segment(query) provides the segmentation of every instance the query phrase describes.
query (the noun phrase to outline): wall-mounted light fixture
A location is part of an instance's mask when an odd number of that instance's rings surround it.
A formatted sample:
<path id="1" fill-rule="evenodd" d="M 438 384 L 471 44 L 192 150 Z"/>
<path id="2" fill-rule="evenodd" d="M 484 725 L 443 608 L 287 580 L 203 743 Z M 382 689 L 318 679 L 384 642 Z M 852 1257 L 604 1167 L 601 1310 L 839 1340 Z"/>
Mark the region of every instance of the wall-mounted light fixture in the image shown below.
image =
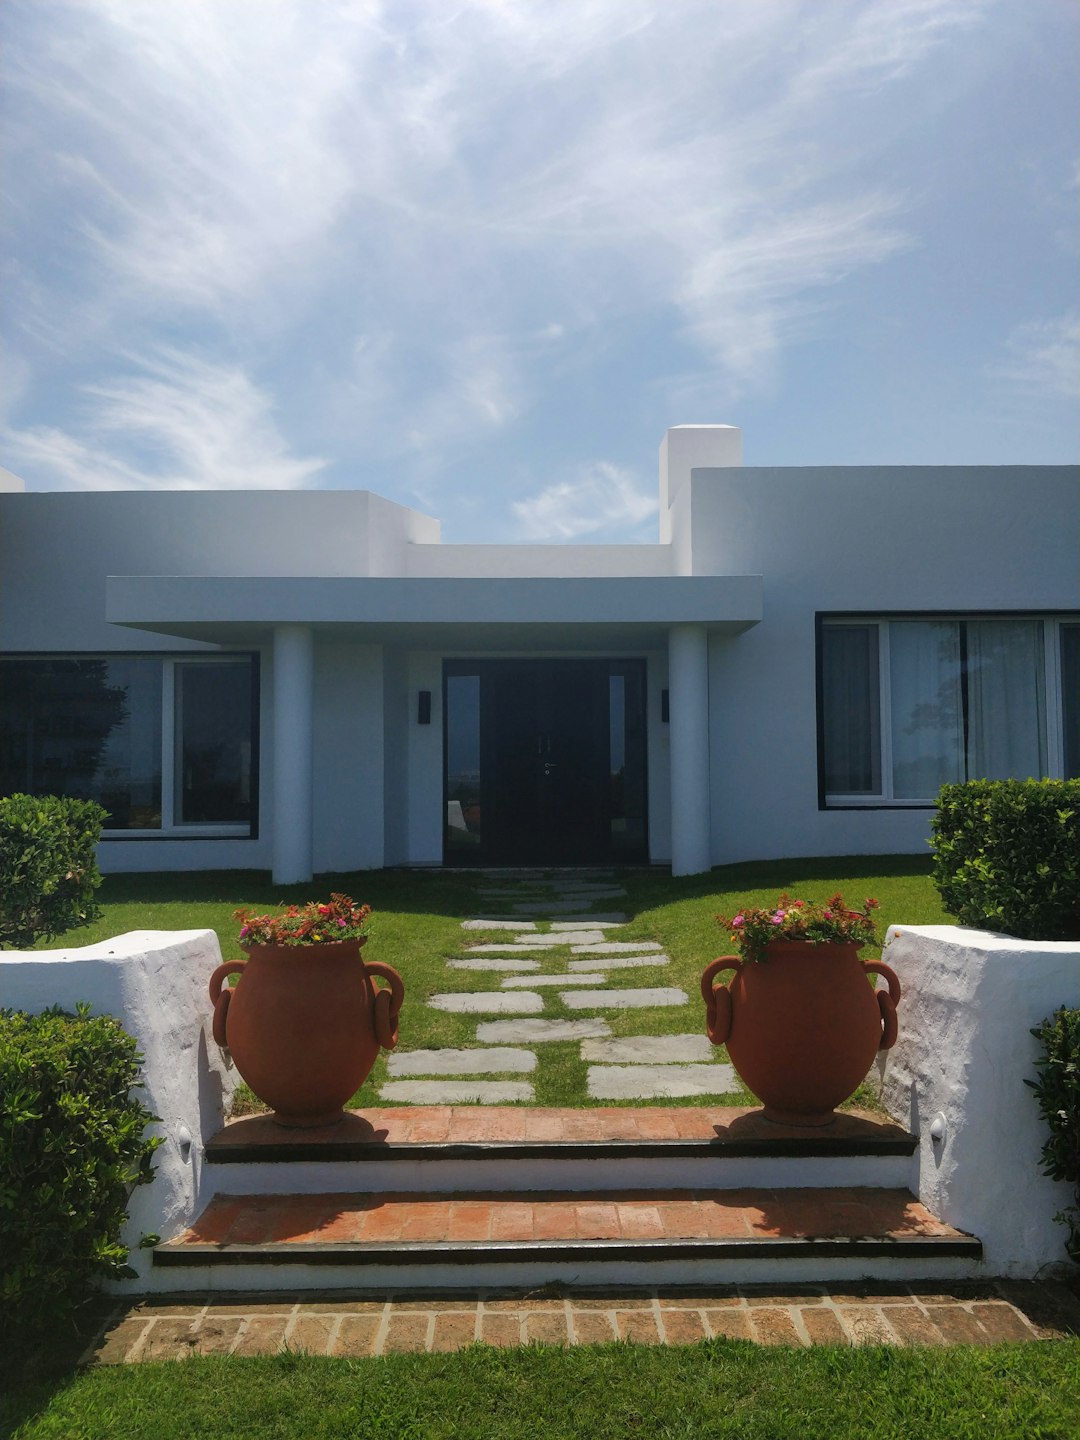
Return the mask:
<path id="1" fill-rule="evenodd" d="M 668 724 L 670 719 L 669 706 L 669 690 L 665 688 L 661 692 L 661 721 Z"/>
<path id="2" fill-rule="evenodd" d="M 432 695 L 430 690 L 419 690 L 418 697 L 417 724 L 426 725 L 431 724 L 431 707 Z"/>

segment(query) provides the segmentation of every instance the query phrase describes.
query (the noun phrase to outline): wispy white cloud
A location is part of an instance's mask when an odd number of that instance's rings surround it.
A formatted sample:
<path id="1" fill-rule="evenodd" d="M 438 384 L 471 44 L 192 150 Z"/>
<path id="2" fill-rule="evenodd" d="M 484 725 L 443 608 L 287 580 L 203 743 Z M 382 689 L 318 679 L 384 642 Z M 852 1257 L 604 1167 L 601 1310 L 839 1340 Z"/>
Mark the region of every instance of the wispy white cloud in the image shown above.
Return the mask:
<path id="1" fill-rule="evenodd" d="M 387 0 L 50 0 L 11 8 L 16 45 L 7 81 L 21 164 L 12 222 L 20 258 L 11 300 L 15 329 L 35 352 L 35 385 L 63 368 L 69 400 L 115 349 L 193 333 L 223 374 L 246 375 L 254 353 L 278 385 L 308 385 L 311 433 L 329 436 L 345 474 L 361 459 L 392 453 L 416 476 L 520 423 L 566 357 L 603 353 L 614 327 L 648 310 L 734 395 L 769 383 L 786 349 L 817 326 L 849 277 L 885 261 L 910 242 L 909 199 L 873 172 L 873 106 L 983 13 L 978 0 L 866 0 L 858 5 L 799 0 L 720 6 L 709 0 L 583 0 L 555 7 L 544 0 L 419 0 L 409 6 Z M 143 447 L 153 432 L 178 476 L 242 472 L 214 411 L 197 414 L 199 441 L 185 442 L 153 377 L 125 378 L 117 396 L 100 387 L 92 445 L 125 472 L 125 437 Z M 305 483 L 315 462 L 295 461 L 262 420 L 264 483 Z M 51 476 L 85 473 L 54 446 Z M 173 397 L 199 389 L 172 376 Z M 39 256 L 35 236 L 50 235 L 48 257 Z"/>
<path id="2" fill-rule="evenodd" d="M 655 522 L 658 505 L 655 493 L 647 493 L 631 471 L 607 461 L 594 461 L 582 466 L 573 478 L 550 485 L 531 497 L 513 503 L 512 510 L 519 523 L 519 538 L 525 541 L 575 541 L 586 537 L 608 541 L 636 541 L 646 538 L 643 533 L 647 522 Z"/>
<path id="3" fill-rule="evenodd" d="M 1049 319 L 1024 322 L 1014 328 L 1006 342 L 1004 357 L 986 366 L 991 378 L 1027 396 L 1064 397 L 1074 400 L 1080 392 L 1080 314 L 1070 313 Z"/>
<path id="4" fill-rule="evenodd" d="M 105 490 L 154 487 L 183 489 L 296 488 L 310 483 L 326 462 L 293 457 L 277 428 L 268 397 L 238 368 L 216 364 L 178 351 L 163 350 L 145 360 L 139 370 L 82 388 L 87 401 L 78 434 L 55 426 L 11 427 L 3 435 L 15 468 L 35 475 L 41 488 Z"/>

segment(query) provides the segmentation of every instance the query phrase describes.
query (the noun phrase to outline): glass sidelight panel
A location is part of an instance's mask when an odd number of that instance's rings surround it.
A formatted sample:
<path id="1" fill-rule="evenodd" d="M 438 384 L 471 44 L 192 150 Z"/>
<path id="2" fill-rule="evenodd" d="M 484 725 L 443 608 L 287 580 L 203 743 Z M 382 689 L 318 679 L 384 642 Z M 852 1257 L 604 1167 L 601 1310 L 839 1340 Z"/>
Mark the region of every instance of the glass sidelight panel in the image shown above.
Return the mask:
<path id="1" fill-rule="evenodd" d="M 645 855 L 646 833 L 646 793 L 644 675 L 640 665 L 612 670 L 608 679 L 609 701 L 609 805 L 610 845 L 613 858 L 641 858 Z"/>
<path id="2" fill-rule="evenodd" d="M 481 681 L 479 674 L 449 674 L 446 680 L 445 727 L 446 765 L 446 802 L 445 847 L 448 859 L 478 854 L 482 838 L 482 822 L 480 718 Z"/>

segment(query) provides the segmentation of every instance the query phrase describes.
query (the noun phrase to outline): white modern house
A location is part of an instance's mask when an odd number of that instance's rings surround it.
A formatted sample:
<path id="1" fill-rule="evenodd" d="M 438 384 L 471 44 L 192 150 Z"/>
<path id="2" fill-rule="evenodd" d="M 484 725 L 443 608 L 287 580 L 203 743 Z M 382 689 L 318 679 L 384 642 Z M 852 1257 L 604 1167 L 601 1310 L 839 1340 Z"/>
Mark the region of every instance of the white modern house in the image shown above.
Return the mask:
<path id="1" fill-rule="evenodd" d="M 318 873 L 395 865 L 659 863 L 689 874 L 735 859 L 923 850 L 939 784 L 968 777 L 1080 776 L 1080 477 L 1072 466 L 743 468 L 739 429 L 711 424 L 669 429 L 660 449 L 660 535 L 656 545 L 441 545 L 438 522 L 367 492 L 27 492 L 9 476 L 0 480 L 0 789 L 97 797 L 110 813 L 100 858 L 104 871 L 267 867 L 281 883 Z"/>

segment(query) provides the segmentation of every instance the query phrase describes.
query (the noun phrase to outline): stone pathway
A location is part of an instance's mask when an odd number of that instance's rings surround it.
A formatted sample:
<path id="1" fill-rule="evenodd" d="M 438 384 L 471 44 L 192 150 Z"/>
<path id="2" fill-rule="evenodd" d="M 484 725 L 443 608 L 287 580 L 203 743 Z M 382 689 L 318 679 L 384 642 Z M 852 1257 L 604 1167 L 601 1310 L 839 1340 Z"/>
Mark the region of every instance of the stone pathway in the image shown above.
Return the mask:
<path id="1" fill-rule="evenodd" d="M 623 1340 L 649 1344 L 685 1344 L 716 1336 L 804 1348 L 815 1344 L 921 1346 L 1052 1340 L 1080 1334 L 1080 1300 L 1072 1290 L 1053 1282 L 990 1280 L 978 1282 L 858 1283 L 842 1288 L 816 1285 L 724 1287 L 698 1291 L 671 1289 L 633 1293 L 576 1291 L 560 1294 L 465 1293 L 439 1298 L 334 1292 L 304 1296 L 221 1294 L 115 1302 L 82 1356 L 83 1363 L 109 1364 L 181 1358 L 191 1354 L 273 1355 L 286 1348 L 321 1355 L 356 1357 L 403 1351 L 449 1351 L 475 1343 L 508 1347 L 540 1342 L 567 1345 Z"/>
<path id="2" fill-rule="evenodd" d="M 477 988 L 433 994 L 428 1003 L 437 1010 L 460 1015 L 524 1017 L 478 1021 L 475 1048 L 395 1053 L 389 1060 L 389 1081 L 379 1090 L 382 1099 L 439 1105 L 466 1103 L 509 1104 L 536 1099 L 531 1082 L 489 1078 L 532 1073 L 536 1066 L 535 1044 L 580 1040 L 590 1100 L 653 1099 L 731 1094 L 739 1088 L 731 1066 L 713 1063 L 712 1048 L 702 1033 L 660 1037 L 644 1035 L 612 1040 L 606 1013 L 689 1006 L 692 998 L 681 988 L 608 984 L 623 972 L 663 967 L 671 963 L 656 941 L 630 941 L 614 938 L 629 919 L 624 912 L 589 913 L 585 906 L 627 898 L 624 888 L 611 873 L 522 871 L 489 874 L 478 893 L 484 901 L 501 903 L 502 911 L 463 920 L 461 952 L 447 959 L 448 971 L 477 973 Z M 549 1005 L 554 998 L 567 1010 L 592 1013 L 593 1018 L 577 1020 L 551 1015 Z M 609 1043 L 615 1049 L 596 1051 L 597 1042 Z M 513 1054 L 514 1063 L 502 1064 L 500 1058 Z"/>

